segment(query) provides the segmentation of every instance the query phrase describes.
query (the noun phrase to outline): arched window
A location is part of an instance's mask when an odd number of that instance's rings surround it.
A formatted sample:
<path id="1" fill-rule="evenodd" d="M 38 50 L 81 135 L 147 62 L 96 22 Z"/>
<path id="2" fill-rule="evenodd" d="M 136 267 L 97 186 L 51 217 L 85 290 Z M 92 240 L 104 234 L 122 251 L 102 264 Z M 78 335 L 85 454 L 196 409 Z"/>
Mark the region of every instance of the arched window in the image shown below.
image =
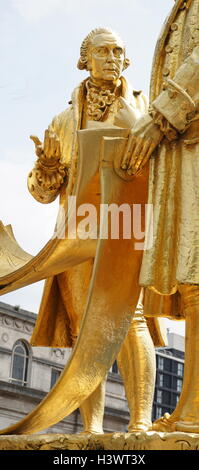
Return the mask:
<path id="1" fill-rule="evenodd" d="M 14 345 L 12 354 L 11 375 L 11 382 L 17 384 L 25 386 L 27 385 L 28 373 L 29 351 L 28 347 L 25 342 L 26 341 L 18 340 Z"/>

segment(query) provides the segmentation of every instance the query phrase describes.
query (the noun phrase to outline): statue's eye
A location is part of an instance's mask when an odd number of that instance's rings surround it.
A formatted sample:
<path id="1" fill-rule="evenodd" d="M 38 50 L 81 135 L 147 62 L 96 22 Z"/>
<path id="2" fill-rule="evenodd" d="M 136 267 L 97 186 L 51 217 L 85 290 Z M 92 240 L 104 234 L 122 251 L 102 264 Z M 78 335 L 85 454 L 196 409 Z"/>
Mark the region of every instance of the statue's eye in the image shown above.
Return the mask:
<path id="1" fill-rule="evenodd" d="M 95 49 L 96 56 L 97 55 L 103 57 L 105 57 L 108 53 L 108 51 L 106 47 L 99 47 Z"/>
<path id="2" fill-rule="evenodd" d="M 114 48 L 113 52 L 115 57 L 121 57 L 123 53 L 123 49 L 119 47 L 115 47 L 117 48 Z"/>

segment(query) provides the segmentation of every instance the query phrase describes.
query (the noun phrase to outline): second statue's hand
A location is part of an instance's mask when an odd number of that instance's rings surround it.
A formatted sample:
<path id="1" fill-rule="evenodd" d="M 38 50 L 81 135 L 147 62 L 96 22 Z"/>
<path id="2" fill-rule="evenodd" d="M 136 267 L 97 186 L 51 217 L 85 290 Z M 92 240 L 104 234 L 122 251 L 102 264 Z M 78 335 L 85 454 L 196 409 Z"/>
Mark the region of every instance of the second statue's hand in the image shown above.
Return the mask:
<path id="1" fill-rule="evenodd" d="M 134 175 L 140 171 L 145 165 L 151 156 L 153 152 L 162 139 L 164 135 L 157 124 L 155 124 L 151 116 L 147 114 L 138 120 L 133 128 L 130 133 L 124 157 L 121 164 L 121 168 L 126 171 L 130 175 Z"/>

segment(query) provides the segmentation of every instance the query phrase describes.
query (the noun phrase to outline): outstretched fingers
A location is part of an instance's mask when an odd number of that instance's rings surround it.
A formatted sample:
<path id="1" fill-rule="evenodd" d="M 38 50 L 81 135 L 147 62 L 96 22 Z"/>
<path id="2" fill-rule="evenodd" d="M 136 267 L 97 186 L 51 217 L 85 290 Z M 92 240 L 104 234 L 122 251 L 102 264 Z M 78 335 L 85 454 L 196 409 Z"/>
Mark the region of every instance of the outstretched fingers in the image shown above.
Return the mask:
<path id="1" fill-rule="evenodd" d="M 55 156 L 58 158 L 60 158 L 61 153 L 60 146 L 60 141 L 58 137 L 56 137 L 55 142 Z"/>
<path id="2" fill-rule="evenodd" d="M 49 130 L 47 130 L 49 129 L 45 130 L 44 139 L 44 154 L 45 156 L 49 156 L 50 147 L 50 143 Z"/>
<path id="3" fill-rule="evenodd" d="M 44 154 L 46 158 L 56 158 L 56 159 L 60 158 L 60 144 L 59 139 L 55 133 L 51 132 L 48 130 L 45 131 L 44 148 Z"/>

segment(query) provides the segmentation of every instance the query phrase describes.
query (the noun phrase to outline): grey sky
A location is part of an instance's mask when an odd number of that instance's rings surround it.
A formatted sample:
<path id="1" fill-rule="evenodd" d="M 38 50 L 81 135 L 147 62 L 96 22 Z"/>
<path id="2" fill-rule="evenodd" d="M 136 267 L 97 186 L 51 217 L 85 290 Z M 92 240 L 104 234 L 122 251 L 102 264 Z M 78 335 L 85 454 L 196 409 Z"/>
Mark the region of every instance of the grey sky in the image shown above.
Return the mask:
<path id="1" fill-rule="evenodd" d="M 27 175 L 34 163 L 34 146 L 28 135 L 35 134 L 42 138 L 44 130 L 54 116 L 66 107 L 73 89 L 87 74 L 76 69 L 76 64 L 79 57 L 79 49 L 81 42 L 90 30 L 99 26 L 109 26 L 117 31 L 124 40 L 127 47 L 127 55 L 133 62 L 125 74 L 135 89 L 141 89 L 148 94 L 152 58 L 156 41 L 164 20 L 173 5 L 173 0 L 83 0 L 14 0 L 1 0 L 0 35 L 0 61 L 1 65 L 0 88 L 1 109 L 0 118 L 0 140 L 1 144 L 0 161 L 1 183 L 0 187 L 1 207 L 0 217 L 4 223 L 11 223 L 18 241 L 24 249 L 35 255 L 52 235 L 57 213 L 58 201 L 49 205 L 38 204 L 29 194 L 26 185 Z M 13 304 L 20 304 L 22 308 L 38 311 L 42 288 L 42 282 L 1 297 L 1 300 Z"/>

